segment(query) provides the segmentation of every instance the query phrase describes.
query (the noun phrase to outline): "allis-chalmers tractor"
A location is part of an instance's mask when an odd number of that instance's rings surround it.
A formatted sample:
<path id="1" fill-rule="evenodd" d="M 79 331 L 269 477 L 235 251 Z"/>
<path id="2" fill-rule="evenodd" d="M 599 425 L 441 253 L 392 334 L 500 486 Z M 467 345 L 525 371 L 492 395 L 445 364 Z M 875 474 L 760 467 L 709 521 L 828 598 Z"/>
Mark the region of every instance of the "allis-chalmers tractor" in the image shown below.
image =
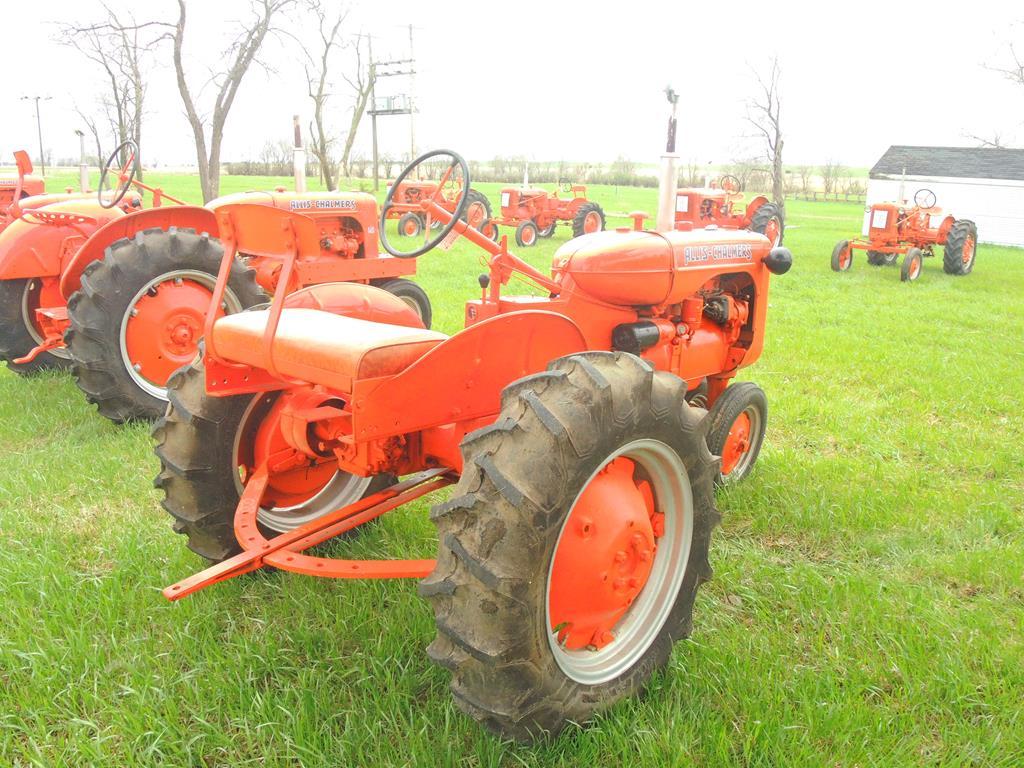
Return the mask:
<path id="1" fill-rule="evenodd" d="M 428 216 L 424 214 L 420 204 L 423 199 L 436 196 L 437 190 L 437 181 L 407 179 L 394 191 L 394 205 L 388 213 L 388 218 L 398 218 L 398 233 L 406 237 L 417 237 L 428 229 L 437 229 L 442 222 L 434 220 L 428 221 Z M 462 217 L 471 226 L 478 229 L 491 217 L 491 207 L 488 198 L 478 191 L 471 189 L 467 195 L 468 203 Z M 453 189 L 436 198 L 438 204 L 445 208 L 449 213 L 454 212 L 459 190 Z"/>
<path id="2" fill-rule="evenodd" d="M 934 246 L 944 245 L 943 268 L 947 274 L 961 276 L 969 274 L 974 266 L 977 242 L 977 225 L 972 221 L 945 215 L 937 227 L 932 226 L 932 217 L 941 214 L 941 209 L 935 207 L 936 197 L 930 189 L 919 189 L 915 195 L 913 204 L 884 202 L 871 205 L 867 212 L 867 237 L 853 240 L 841 240 L 834 248 L 831 260 L 832 270 L 839 272 L 848 271 L 853 263 L 853 250 L 866 250 L 869 265 L 878 266 L 894 264 L 900 254 L 905 254 L 901 267 L 901 281 L 914 281 L 921 275 L 924 257 L 934 256 Z"/>
<path id="3" fill-rule="evenodd" d="M 12 203 L 31 196 L 43 195 L 45 188 L 44 180 L 40 177 L 31 175 L 33 170 L 31 160 L 26 152 L 20 150 L 15 152 L 17 175 L 13 177 L 7 176 L 0 176 L 0 232 L 13 220 L 7 212 Z"/>
<path id="4" fill-rule="evenodd" d="M 557 190 L 553 193 L 539 188 L 509 186 L 501 190 L 501 215 L 485 223 L 481 231 L 493 240 L 498 240 L 500 226 L 515 227 L 515 241 L 521 248 L 536 245 L 538 237 L 552 237 L 559 222 L 571 222 L 573 238 L 603 230 L 605 226 L 605 216 L 601 207 L 596 203 L 587 199 L 585 185 L 563 184 L 562 191 L 572 196 L 568 198 L 560 198 Z"/>
<path id="5" fill-rule="evenodd" d="M 742 195 L 739 179 L 731 175 L 725 175 L 712 187 L 678 189 L 676 195 L 675 222 L 688 222 L 694 227 L 718 226 L 729 228 L 748 229 L 765 235 L 774 247 L 782 244 L 784 233 L 784 220 L 780 208 L 762 195 L 755 196 L 741 212 L 733 209 Z"/>
<path id="6" fill-rule="evenodd" d="M 678 227 L 673 231 L 595 232 L 561 246 L 548 277 L 462 221 L 466 191 L 451 214 L 433 198 L 422 199 L 422 211 L 444 224 L 425 248 L 443 241 L 454 230 L 488 253 L 480 297 L 465 304 L 465 329 L 450 337 L 428 329 L 400 300 L 370 285 L 319 285 L 286 296 L 280 282 L 270 308 L 205 319 L 205 355 L 171 378 L 169 411 L 155 429 L 163 504 L 192 549 L 217 564 L 163 590 L 171 600 L 264 566 L 333 578 L 421 578 L 420 593 L 432 603 L 438 632 L 427 654 L 452 673 L 452 690 L 460 707 L 491 729 L 521 740 L 553 732 L 639 690 L 654 671 L 667 663 L 673 642 L 690 634 L 696 589 L 712 575 L 707 556 L 716 513 L 712 487 L 723 472 L 739 476 L 750 470 L 764 438 L 765 395 L 754 383 L 730 384 L 738 369 L 757 361 L 763 346 L 770 273 L 785 273 L 793 257 L 759 233 Z M 456 489 L 430 513 L 440 535 L 437 560 L 343 560 L 305 554 L 305 550 L 452 483 Z M 281 258 L 284 274 L 319 246 L 316 224 L 295 211 L 228 204 L 215 212 L 227 245 L 214 294 L 219 301 L 229 280 L 233 252 L 258 250 Z M 469 168 L 456 154 L 439 149 L 416 160 L 399 180 L 425 161 L 447 157 L 443 181 L 459 174 L 467 191 Z M 543 295 L 505 296 L 500 289 L 514 277 L 531 282 Z M 396 256 L 419 255 L 396 251 L 381 228 L 382 245 Z M 382 208 L 382 224 L 392 205 L 393 190 Z"/>
<path id="7" fill-rule="evenodd" d="M 415 262 L 378 255 L 377 204 L 372 196 L 358 193 L 319 193 L 253 192 L 223 197 L 203 207 L 190 206 L 136 180 L 137 150 L 131 145 L 117 148 L 103 168 L 103 179 L 115 175 L 117 188 L 94 199 L 76 198 L 40 205 L 28 197 L 10 208 L 15 219 L 0 235 L 0 356 L 19 374 L 46 368 L 71 366 L 79 386 L 104 416 L 116 422 L 158 418 L 166 409 L 166 383 L 172 372 L 194 358 L 222 255 L 216 209 L 243 201 L 306 213 L 317 224 L 317 249 L 305 254 L 283 282 L 289 291 L 313 284 L 343 280 L 372 283 L 396 295 L 429 325 L 431 308 L 427 296 L 415 283 L 398 277 L 415 273 Z M 229 283 L 218 305 L 223 313 L 234 313 L 267 300 L 263 290 L 273 291 L 282 281 L 282 260 L 257 250 L 243 251 L 233 264 Z M 133 187 L 153 192 L 153 208 L 143 210 Z M 120 170 L 110 166 L 124 149 L 128 158 Z"/>

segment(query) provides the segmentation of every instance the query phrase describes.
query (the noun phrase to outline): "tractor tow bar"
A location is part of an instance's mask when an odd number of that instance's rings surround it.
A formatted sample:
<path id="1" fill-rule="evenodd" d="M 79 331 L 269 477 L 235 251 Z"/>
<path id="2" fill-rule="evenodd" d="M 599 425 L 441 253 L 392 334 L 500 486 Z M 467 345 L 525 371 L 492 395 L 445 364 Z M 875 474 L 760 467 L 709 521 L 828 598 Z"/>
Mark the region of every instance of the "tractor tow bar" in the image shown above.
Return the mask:
<path id="1" fill-rule="evenodd" d="M 442 467 L 419 472 L 381 491 L 268 540 L 260 533 L 257 523 L 257 514 L 268 482 L 268 466 L 264 464 L 257 468 L 250 478 L 236 508 L 234 524 L 236 536 L 244 551 L 166 588 L 162 592 L 170 600 L 177 600 L 212 585 L 253 571 L 267 565 L 283 570 L 331 578 L 421 578 L 431 573 L 435 560 L 346 560 L 305 555 L 302 551 L 354 528 L 404 504 L 455 482 L 450 470 Z"/>

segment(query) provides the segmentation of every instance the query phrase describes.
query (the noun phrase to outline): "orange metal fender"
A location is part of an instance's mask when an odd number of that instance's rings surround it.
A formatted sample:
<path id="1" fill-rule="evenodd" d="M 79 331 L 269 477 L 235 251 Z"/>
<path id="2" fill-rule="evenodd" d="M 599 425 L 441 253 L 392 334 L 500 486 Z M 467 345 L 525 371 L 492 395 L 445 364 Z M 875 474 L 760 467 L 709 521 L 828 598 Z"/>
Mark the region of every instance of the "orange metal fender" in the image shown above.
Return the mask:
<path id="1" fill-rule="evenodd" d="M 955 217 L 951 215 L 947 215 L 942 221 L 939 226 L 936 238 L 936 244 L 943 245 L 947 242 L 948 233 L 956 221 Z"/>
<path id="2" fill-rule="evenodd" d="M 284 307 L 314 309 L 364 320 L 416 328 L 425 328 L 419 315 L 400 298 L 382 289 L 370 285 L 355 283 L 336 282 L 313 285 L 290 294 L 284 300 Z"/>
<path id="3" fill-rule="evenodd" d="M 769 202 L 769 199 L 763 195 L 757 195 L 747 205 L 745 209 L 744 219 L 748 224 L 748 225 L 757 209 L 762 205 Z"/>
<path id="4" fill-rule="evenodd" d="M 543 371 L 553 359 L 587 350 L 583 334 L 573 320 L 557 313 L 533 310 L 499 315 L 470 326 L 433 348 L 400 374 L 389 378 L 355 382 L 353 401 L 353 431 L 357 441 L 416 432 L 427 428 L 489 416 L 499 412 L 501 391 L 509 384 L 525 376 Z"/>
<path id="5" fill-rule="evenodd" d="M 141 210 L 110 221 L 92 234 L 66 266 L 61 277 L 60 288 L 62 295 L 67 299 L 80 288 L 82 274 L 88 265 L 103 258 L 106 248 L 123 238 L 129 238 L 146 229 L 157 228 L 166 230 L 172 227 L 195 229 L 199 234 L 204 232 L 217 237 L 218 227 L 214 212 L 198 206 L 174 206 Z"/>

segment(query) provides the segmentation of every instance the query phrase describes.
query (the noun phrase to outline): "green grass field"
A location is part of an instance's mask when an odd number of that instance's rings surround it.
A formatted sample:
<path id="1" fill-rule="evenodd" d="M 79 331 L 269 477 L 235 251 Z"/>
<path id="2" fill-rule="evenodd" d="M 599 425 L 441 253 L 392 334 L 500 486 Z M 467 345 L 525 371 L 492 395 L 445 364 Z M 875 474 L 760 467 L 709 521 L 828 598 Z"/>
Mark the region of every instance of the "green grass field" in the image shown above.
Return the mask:
<path id="1" fill-rule="evenodd" d="M 973 276 L 952 279 L 931 259 L 917 284 L 900 284 L 897 268 L 869 268 L 861 255 L 848 275 L 834 275 L 827 264 L 834 241 L 860 230 L 859 206 L 792 203 L 787 241 L 797 260 L 791 273 L 773 280 L 765 353 L 743 376 L 763 385 L 772 404 L 767 443 L 752 478 L 717 499 L 724 518 L 711 550 L 716 576 L 698 595 L 693 638 L 677 645 L 668 671 L 654 680 L 646 694 L 553 741 L 523 748 L 490 737 L 453 707 L 447 675 L 423 654 L 434 633 L 431 611 L 410 582 L 341 582 L 277 573 L 229 581 L 173 605 L 158 590 L 203 565 L 173 532 L 150 483 L 157 470 L 146 425 L 116 428 L 99 417 L 66 375 L 25 380 L 0 371 L 0 765 L 79 766 L 478 766 L 1019 766 L 1024 764 L 1024 307 L 1024 252 L 982 245 Z M 463 300 L 477 295 L 477 253 L 462 242 L 420 259 L 420 280 L 433 298 L 436 328 L 452 333 L 460 327 Z M 359 555 L 432 556 L 435 544 L 426 501 L 386 517 L 346 549 Z M 595 188 L 592 195 L 609 210 L 654 209 L 655 190 Z M 197 200 L 195 178 L 153 176 L 171 192 Z M 546 267 L 565 230 L 528 253 L 532 263 Z M 225 177 L 222 193 L 280 182 Z"/>

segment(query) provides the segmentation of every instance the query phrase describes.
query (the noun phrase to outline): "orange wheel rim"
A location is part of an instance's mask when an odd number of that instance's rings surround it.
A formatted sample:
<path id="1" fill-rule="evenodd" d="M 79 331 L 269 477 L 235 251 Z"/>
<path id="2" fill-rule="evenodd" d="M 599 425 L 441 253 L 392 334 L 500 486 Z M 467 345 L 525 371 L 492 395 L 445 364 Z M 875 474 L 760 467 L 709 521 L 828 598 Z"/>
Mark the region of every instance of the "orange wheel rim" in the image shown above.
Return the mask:
<path id="1" fill-rule="evenodd" d="M 585 233 L 592 233 L 598 231 L 600 228 L 600 215 L 595 211 L 591 211 L 586 216 L 584 220 L 584 226 L 583 228 Z"/>
<path id="2" fill-rule="evenodd" d="M 147 382 L 153 389 L 152 394 L 158 396 L 172 373 L 179 368 L 191 362 L 195 356 L 212 296 L 210 286 L 191 277 L 171 273 L 155 282 L 137 298 L 128 309 L 122 329 L 123 339 L 122 354 L 136 381 L 145 388 Z M 225 314 L 222 309 L 217 316 Z"/>
<path id="3" fill-rule="evenodd" d="M 975 244 L 973 236 L 965 239 L 962 251 L 962 256 L 963 264 L 966 266 L 970 264 L 974 256 L 975 250 Z"/>
<path id="4" fill-rule="evenodd" d="M 535 234 L 534 230 L 530 227 L 525 227 L 522 232 L 522 238 L 524 243 L 528 245 L 532 245 L 535 239 Z"/>
<path id="5" fill-rule="evenodd" d="M 764 234 L 769 240 L 773 248 L 779 244 L 781 229 L 778 222 L 774 217 L 766 225 Z"/>
<path id="6" fill-rule="evenodd" d="M 846 270 L 849 266 L 852 260 L 851 248 L 847 247 L 847 248 L 843 250 L 840 256 L 840 260 L 839 260 L 841 269 Z"/>
<path id="7" fill-rule="evenodd" d="M 307 461 L 301 465 L 270 474 L 265 501 L 267 506 L 280 507 L 293 507 L 306 503 L 321 492 L 338 473 L 337 462 L 326 461 L 311 465 Z M 253 445 L 251 461 L 242 466 L 243 472 L 250 473 L 270 456 L 284 456 L 295 451 L 284 439 L 281 428 L 281 413 L 284 402 L 282 397 L 259 425 Z"/>
<path id="8" fill-rule="evenodd" d="M 564 648 L 571 650 L 589 648 L 600 649 L 613 640 L 613 629 L 645 586 L 649 577 L 658 539 L 664 531 L 664 516 L 656 512 L 650 483 L 635 478 L 635 462 L 620 456 L 604 467 L 582 491 L 568 518 L 553 559 L 548 593 L 551 628 Z"/>
<path id="9" fill-rule="evenodd" d="M 480 225 L 485 219 L 486 210 L 482 204 L 478 202 L 474 202 L 469 205 L 467 209 L 467 223 L 474 228 L 479 229 Z"/>
<path id="10" fill-rule="evenodd" d="M 419 228 L 417 224 L 414 220 L 407 219 L 404 226 L 404 230 L 403 234 L 408 237 L 412 237 L 416 235 Z"/>
<path id="11" fill-rule="evenodd" d="M 910 266 L 909 275 L 911 279 L 916 279 L 920 272 L 921 264 L 919 259 L 913 259 Z"/>
<path id="12" fill-rule="evenodd" d="M 725 477 L 735 470 L 745 456 L 749 453 L 752 443 L 752 427 L 751 418 L 746 410 L 737 417 L 730 429 L 722 450 L 722 457 L 721 474 Z"/>

